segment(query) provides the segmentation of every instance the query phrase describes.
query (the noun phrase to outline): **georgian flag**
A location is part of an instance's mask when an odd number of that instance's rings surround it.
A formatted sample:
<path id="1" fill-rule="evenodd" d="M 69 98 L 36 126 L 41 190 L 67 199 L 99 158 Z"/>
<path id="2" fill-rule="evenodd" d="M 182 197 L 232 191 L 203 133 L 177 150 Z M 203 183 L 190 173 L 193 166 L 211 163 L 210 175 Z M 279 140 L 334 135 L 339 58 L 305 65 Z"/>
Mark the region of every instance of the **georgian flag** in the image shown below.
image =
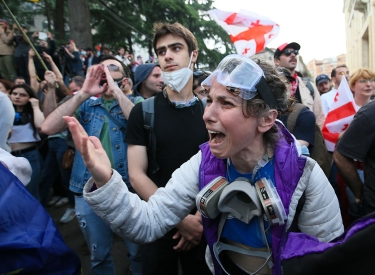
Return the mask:
<path id="1" fill-rule="evenodd" d="M 333 102 L 327 115 L 322 131 L 325 141 L 326 146 L 328 151 L 333 152 L 335 148 L 340 133 L 347 129 L 357 111 L 353 96 L 345 77 L 343 77 L 339 86 Z"/>
<path id="2" fill-rule="evenodd" d="M 216 9 L 207 11 L 211 18 L 225 30 L 229 33 L 231 40 L 235 47 L 238 54 L 248 57 L 253 55 L 264 49 L 266 45 L 278 35 L 280 29 L 279 25 L 267 18 L 251 12 L 243 10 L 238 13 L 229 12 Z"/>

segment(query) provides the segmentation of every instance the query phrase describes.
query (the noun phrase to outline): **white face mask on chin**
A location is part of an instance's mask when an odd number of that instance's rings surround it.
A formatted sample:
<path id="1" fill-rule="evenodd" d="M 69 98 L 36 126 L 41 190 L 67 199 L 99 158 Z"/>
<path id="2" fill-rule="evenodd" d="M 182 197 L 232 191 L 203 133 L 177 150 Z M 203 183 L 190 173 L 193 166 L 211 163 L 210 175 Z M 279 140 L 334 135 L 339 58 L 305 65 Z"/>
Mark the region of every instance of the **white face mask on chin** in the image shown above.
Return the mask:
<path id="1" fill-rule="evenodd" d="M 190 68 L 191 63 L 193 54 L 193 51 L 190 58 L 190 61 L 188 67 L 175 71 L 171 72 L 162 72 L 162 77 L 164 81 L 164 83 L 168 85 L 172 90 L 177 92 L 180 93 L 185 86 L 189 80 L 193 72 Z"/>

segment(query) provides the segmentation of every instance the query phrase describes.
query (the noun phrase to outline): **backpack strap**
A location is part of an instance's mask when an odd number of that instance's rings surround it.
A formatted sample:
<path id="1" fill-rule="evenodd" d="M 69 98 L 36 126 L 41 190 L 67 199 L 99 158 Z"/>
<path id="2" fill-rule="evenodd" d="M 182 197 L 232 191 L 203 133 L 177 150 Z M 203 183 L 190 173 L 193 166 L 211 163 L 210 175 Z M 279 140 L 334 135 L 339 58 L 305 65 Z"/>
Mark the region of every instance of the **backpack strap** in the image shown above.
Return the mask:
<path id="1" fill-rule="evenodd" d="M 300 103 L 296 103 L 293 105 L 295 105 L 293 110 L 291 114 L 288 116 L 287 121 L 287 128 L 290 133 L 292 133 L 294 129 L 298 118 L 301 111 L 305 108 L 307 108 L 306 106 Z"/>
<path id="2" fill-rule="evenodd" d="M 306 81 L 306 85 L 310 92 L 310 94 L 314 100 L 314 89 L 309 79 L 305 78 L 301 78 L 305 81 Z"/>
<path id="3" fill-rule="evenodd" d="M 155 97 L 151 97 L 146 100 L 142 101 L 142 107 L 144 123 L 144 129 L 148 131 L 148 140 L 147 151 L 149 163 L 148 164 L 148 173 L 155 174 L 159 169 L 159 167 L 156 161 L 156 137 L 154 133 L 155 104 Z"/>

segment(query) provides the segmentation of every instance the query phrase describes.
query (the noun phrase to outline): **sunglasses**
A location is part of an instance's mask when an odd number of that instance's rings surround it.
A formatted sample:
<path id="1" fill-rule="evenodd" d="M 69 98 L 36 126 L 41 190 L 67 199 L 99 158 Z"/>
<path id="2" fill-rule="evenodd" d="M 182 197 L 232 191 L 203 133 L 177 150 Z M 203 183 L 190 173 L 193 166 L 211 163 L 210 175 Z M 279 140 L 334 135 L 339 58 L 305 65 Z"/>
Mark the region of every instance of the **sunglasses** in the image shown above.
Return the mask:
<path id="1" fill-rule="evenodd" d="M 118 66 L 114 64 L 109 64 L 107 67 L 109 71 L 120 71 L 120 70 L 119 66 Z"/>
<path id="2" fill-rule="evenodd" d="M 199 77 L 205 75 L 205 76 L 209 76 L 210 74 L 209 72 L 198 70 L 197 70 L 193 72 L 193 74 L 195 77 Z"/>
<path id="3" fill-rule="evenodd" d="M 287 56 L 287 57 L 291 55 L 293 53 L 297 56 L 299 52 L 299 50 L 294 50 L 296 49 L 292 50 L 289 49 L 282 52 Z"/>

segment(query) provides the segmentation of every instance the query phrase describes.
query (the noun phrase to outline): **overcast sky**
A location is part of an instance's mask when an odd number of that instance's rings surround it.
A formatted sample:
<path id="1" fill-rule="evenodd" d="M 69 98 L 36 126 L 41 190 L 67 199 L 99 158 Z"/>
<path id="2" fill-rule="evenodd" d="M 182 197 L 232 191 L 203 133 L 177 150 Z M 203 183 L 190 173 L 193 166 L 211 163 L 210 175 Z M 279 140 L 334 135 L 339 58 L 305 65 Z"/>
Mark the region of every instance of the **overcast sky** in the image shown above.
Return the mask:
<path id="1" fill-rule="evenodd" d="M 313 59 L 321 59 L 336 56 L 346 52 L 345 23 L 345 17 L 343 11 L 343 4 L 344 0 L 316 0 L 312 1 L 300 0 L 216 0 L 214 4 L 215 8 L 227 11 L 238 12 L 242 9 L 250 11 L 269 18 L 280 26 L 280 33 L 267 47 L 275 48 L 286 42 L 298 42 L 301 46 L 300 54 L 306 64 Z"/>

